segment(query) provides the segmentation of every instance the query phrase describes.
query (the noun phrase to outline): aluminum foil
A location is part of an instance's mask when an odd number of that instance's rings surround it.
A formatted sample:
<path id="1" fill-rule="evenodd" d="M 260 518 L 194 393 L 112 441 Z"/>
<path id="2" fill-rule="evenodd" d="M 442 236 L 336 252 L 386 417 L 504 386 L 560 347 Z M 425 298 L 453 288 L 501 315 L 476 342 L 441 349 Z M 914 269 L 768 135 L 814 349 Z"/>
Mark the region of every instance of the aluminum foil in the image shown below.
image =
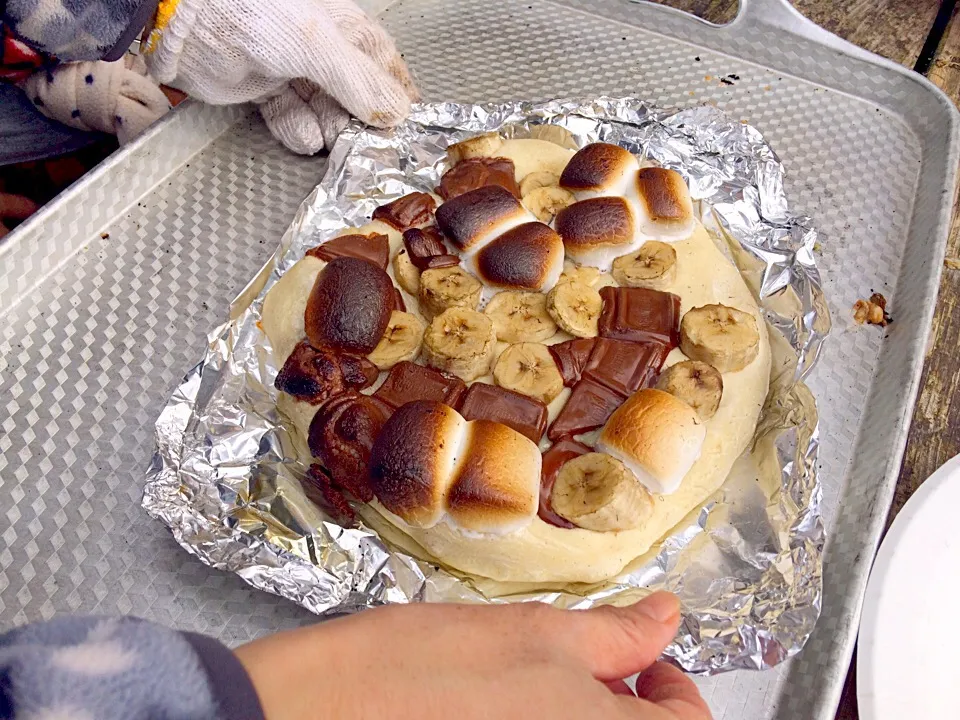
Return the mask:
<path id="1" fill-rule="evenodd" d="M 569 608 L 629 602 L 662 587 L 680 595 L 685 619 L 666 655 L 687 671 L 706 674 L 738 668 L 769 668 L 801 650 L 819 615 L 824 534 L 819 509 L 821 493 L 816 467 L 818 444 L 816 405 L 801 379 L 811 370 L 830 323 L 812 253 L 817 234 L 806 218 L 791 216 L 783 187 L 784 167 L 758 131 L 708 106 L 675 112 L 656 109 L 630 98 L 475 106 L 444 103 L 417 106 L 409 120 L 391 133 L 352 125 L 339 138 L 322 181 L 301 206 L 274 257 L 233 304 L 230 321 L 212 332 L 204 359 L 185 376 L 156 423 L 157 450 L 148 472 L 143 507 L 170 527 L 179 544 L 211 566 L 235 572 L 256 587 L 282 595 L 321 615 L 340 614 L 382 604 L 421 601 L 504 602 L 538 600 Z M 364 225 L 375 207 L 407 193 L 433 189 L 442 171 L 446 145 L 479 132 L 493 130 L 518 138 L 544 123 L 562 125 L 580 144 L 607 140 L 684 174 L 705 222 L 759 298 L 770 326 L 774 358 L 770 393 L 752 446 L 737 463 L 723 488 L 648 554 L 631 564 L 618 579 L 601 585 L 540 588 L 464 579 L 401 551 L 364 526 L 341 528 L 305 497 L 298 480 L 304 472 L 294 438 L 275 409 L 277 370 L 258 324 L 263 293 L 310 248 L 347 226 Z"/>

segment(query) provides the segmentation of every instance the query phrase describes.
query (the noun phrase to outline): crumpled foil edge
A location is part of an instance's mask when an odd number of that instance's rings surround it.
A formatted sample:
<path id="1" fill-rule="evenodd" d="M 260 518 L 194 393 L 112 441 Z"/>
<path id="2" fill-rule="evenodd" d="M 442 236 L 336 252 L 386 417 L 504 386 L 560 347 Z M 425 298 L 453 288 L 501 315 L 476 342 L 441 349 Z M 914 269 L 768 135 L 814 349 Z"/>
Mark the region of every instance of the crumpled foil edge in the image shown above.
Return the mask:
<path id="1" fill-rule="evenodd" d="M 372 130 L 354 122 L 340 136 L 321 182 L 302 204 L 270 262 L 232 304 L 231 320 L 212 331 L 204 358 L 186 374 L 156 422 L 157 449 L 148 470 L 142 507 L 169 526 L 178 543 L 212 567 L 237 573 L 252 586 L 287 598 L 320 615 L 343 614 L 383 604 L 423 601 L 502 602 L 538 600 L 570 609 L 633 601 L 656 589 L 669 589 L 682 597 L 684 621 L 665 655 L 690 673 L 712 674 L 737 668 L 768 669 L 801 650 L 819 615 L 824 532 L 820 512 L 821 491 L 816 464 L 818 441 L 816 404 L 802 381 L 814 365 L 831 324 L 812 251 L 818 235 L 807 217 L 791 216 L 783 187 L 784 167 L 758 131 L 708 106 L 678 111 L 659 110 L 630 97 L 475 105 L 440 103 L 416 105 L 410 119 L 394 131 Z M 522 138 L 539 124 L 560 124 L 580 143 L 612 141 L 686 176 L 706 226 L 721 240 L 760 301 L 769 325 L 777 331 L 780 358 L 749 458 L 743 457 L 743 470 L 648 555 L 630 565 L 618 579 L 598 586 L 544 590 L 490 588 L 390 548 L 369 528 L 337 526 L 303 495 L 298 480 L 303 471 L 294 442 L 275 406 L 275 367 L 258 321 L 264 292 L 306 252 L 344 227 L 366 223 L 374 207 L 414 190 L 431 190 L 440 174 L 447 144 L 491 129 Z"/>

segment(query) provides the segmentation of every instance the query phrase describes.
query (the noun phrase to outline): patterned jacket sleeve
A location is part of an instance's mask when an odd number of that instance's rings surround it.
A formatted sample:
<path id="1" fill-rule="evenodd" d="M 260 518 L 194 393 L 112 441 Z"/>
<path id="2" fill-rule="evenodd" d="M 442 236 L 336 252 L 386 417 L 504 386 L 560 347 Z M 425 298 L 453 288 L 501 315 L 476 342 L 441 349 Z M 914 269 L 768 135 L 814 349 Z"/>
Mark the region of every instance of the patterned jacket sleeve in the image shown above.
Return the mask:
<path id="1" fill-rule="evenodd" d="M 77 720 L 265 720 L 256 693 L 242 665 L 229 649 L 213 639 L 190 633 L 182 633 L 135 618 L 65 617 L 46 622 L 27 625 L 0 636 L 0 719 Z"/>

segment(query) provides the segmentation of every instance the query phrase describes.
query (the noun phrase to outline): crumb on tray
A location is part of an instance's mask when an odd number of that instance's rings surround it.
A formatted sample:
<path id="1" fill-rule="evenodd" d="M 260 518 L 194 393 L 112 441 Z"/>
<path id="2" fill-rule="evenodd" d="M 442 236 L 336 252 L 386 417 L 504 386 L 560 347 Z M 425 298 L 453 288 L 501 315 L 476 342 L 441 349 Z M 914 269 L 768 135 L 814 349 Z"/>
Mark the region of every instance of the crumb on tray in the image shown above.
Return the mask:
<path id="1" fill-rule="evenodd" d="M 875 293 L 870 296 L 869 300 L 857 300 L 853 307 L 854 319 L 859 325 L 864 323 L 886 327 L 892 320 L 891 316 L 886 312 L 886 299 L 881 293 Z"/>

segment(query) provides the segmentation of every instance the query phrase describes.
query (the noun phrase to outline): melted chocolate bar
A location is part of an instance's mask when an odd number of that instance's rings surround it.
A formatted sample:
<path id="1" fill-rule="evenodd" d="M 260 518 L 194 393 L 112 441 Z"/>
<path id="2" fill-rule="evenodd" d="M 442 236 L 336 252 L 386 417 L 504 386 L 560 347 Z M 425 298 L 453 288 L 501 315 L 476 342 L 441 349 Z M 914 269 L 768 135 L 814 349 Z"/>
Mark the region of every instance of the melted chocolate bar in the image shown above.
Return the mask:
<path id="1" fill-rule="evenodd" d="M 582 434 L 601 427 L 624 401 L 623 396 L 590 378 L 584 378 L 575 386 L 569 399 L 549 429 L 548 438 L 555 442 L 565 436 Z"/>
<path id="2" fill-rule="evenodd" d="M 394 288 L 394 296 L 393 309 L 400 312 L 406 312 L 406 306 L 402 294 L 398 288 Z"/>
<path id="3" fill-rule="evenodd" d="M 402 232 L 410 228 L 429 223 L 436 208 L 436 201 L 429 193 L 414 192 L 385 205 L 376 208 L 373 214 L 373 219 L 382 221 Z"/>
<path id="4" fill-rule="evenodd" d="M 515 430 L 538 444 L 546 427 L 548 411 L 546 405 L 542 402 L 497 386 L 477 382 L 469 387 L 459 413 L 467 420 L 483 419 L 501 423 Z"/>
<path id="5" fill-rule="evenodd" d="M 591 355 L 583 371 L 583 376 L 593 379 L 621 395 L 624 400 L 639 389 L 649 387 L 656 381 L 659 371 L 669 352 L 666 346 L 658 342 L 636 343 L 606 338 L 598 338 Z"/>
<path id="6" fill-rule="evenodd" d="M 301 486 L 307 498 L 327 513 L 339 524 L 346 527 L 353 525 L 355 521 L 355 514 L 341 490 L 335 486 L 328 474 L 320 465 L 313 464 L 301 482 Z"/>
<path id="7" fill-rule="evenodd" d="M 643 288 L 605 287 L 599 291 L 604 303 L 599 321 L 599 335 L 603 337 L 634 342 L 659 342 L 672 349 L 679 344 L 680 298 L 674 294 Z"/>
<path id="8" fill-rule="evenodd" d="M 580 381 L 582 374 L 596 343 L 596 338 L 577 338 L 549 346 L 548 349 L 557 365 L 565 386 L 571 387 Z"/>
<path id="9" fill-rule="evenodd" d="M 455 409 L 459 408 L 467 386 L 461 379 L 434 369 L 408 362 L 400 362 L 392 368 L 383 383 L 376 391 L 373 397 L 377 398 L 395 409 L 409 402 L 420 400 L 428 400 L 443 403 Z"/>
<path id="10" fill-rule="evenodd" d="M 442 177 L 437 192 L 445 201 L 472 190 L 489 185 L 498 185 L 508 190 L 517 198 L 521 197 L 520 190 L 515 178 L 515 167 L 512 160 L 505 158 L 472 158 L 459 163 L 445 173 Z"/>
<path id="11" fill-rule="evenodd" d="M 574 524 L 553 512 L 550 498 L 555 481 L 563 465 L 581 455 L 592 452 L 591 448 L 576 441 L 571 438 L 562 438 L 542 455 L 542 464 L 540 494 L 538 513 L 539 518 L 549 524 L 562 528 L 576 528 Z"/>
<path id="12" fill-rule="evenodd" d="M 316 405 L 350 388 L 362 389 L 371 386 L 378 376 L 378 369 L 366 358 L 345 354 L 337 353 L 331 350 L 317 350 L 303 340 L 294 349 L 279 372 L 275 381 L 276 388 L 293 396 L 302 401 Z"/>
<path id="13" fill-rule="evenodd" d="M 435 227 L 422 228 L 412 228 L 403 233 L 404 245 L 412 263 L 421 271 L 429 269 L 453 266 L 459 264 L 459 257 L 450 253 L 444 242 L 443 236 L 439 229 Z"/>
<path id="14" fill-rule="evenodd" d="M 306 254 L 327 262 L 339 257 L 351 257 L 369 261 L 385 270 L 389 261 L 389 241 L 386 235 L 375 233 L 367 235 L 355 234 L 345 235 L 333 238 L 322 244 L 308 250 Z"/>

